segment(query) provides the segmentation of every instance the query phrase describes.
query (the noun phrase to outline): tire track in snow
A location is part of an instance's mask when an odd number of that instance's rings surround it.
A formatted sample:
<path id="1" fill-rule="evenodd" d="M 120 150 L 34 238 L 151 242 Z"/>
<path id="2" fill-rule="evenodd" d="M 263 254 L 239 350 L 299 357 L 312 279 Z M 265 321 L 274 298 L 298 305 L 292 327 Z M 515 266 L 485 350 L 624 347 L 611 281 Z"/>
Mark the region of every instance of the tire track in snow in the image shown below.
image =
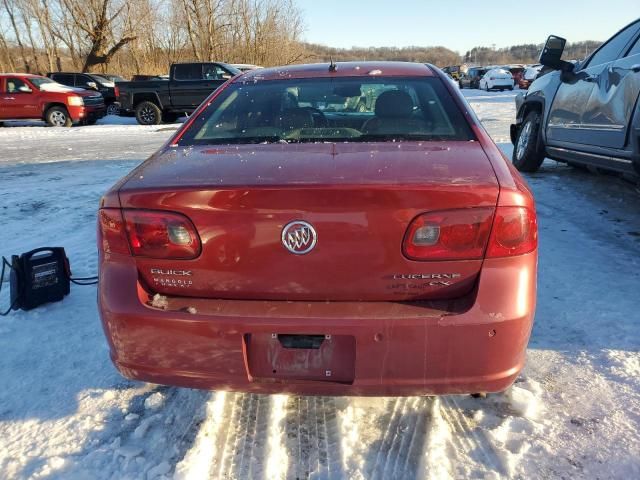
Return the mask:
<path id="1" fill-rule="evenodd" d="M 424 461 L 425 451 L 433 425 L 433 399 L 426 397 L 401 397 L 399 398 L 362 398 L 348 399 L 346 407 L 341 411 L 340 419 L 345 457 L 343 461 L 345 478 L 354 479 L 422 478 L 419 472 Z"/>
<path id="2" fill-rule="evenodd" d="M 287 402 L 284 423 L 285 446 L 290 460 L 286 478 L 303 479 L 311 477 L 321 479 L 342 477 L 340 440 L 337 419 L 337 410 L 335 399 L 327 397 L 316 397 L 290 396 Z"/>
<path id="3" fill-rule="evenodd" d="M 425 397 L 409 397 L 396 400 L 391 418 L 387 428 L 380 443 L 373 468 L 369 477 L 373 479 L 400 478 L 407 478 L 416 477 L 428 432 L 431 418 L 429 407 L 433 400 Z"/>
<path id="4" fill-rule="evenodd" d="M 468 419 L 463 410 L 454 396 L 442 397 L 440 411 L 442 418 L 448 425 L 451 432 L 451 440 L 455 447 L 457 454 L 465 458 L 478 459 L 482 461 L 481 465 L 486 468 L 494 471 L 503 476 L 508 475 L 508 468 L 504 463 L 500 454 L 496 449 L 493 442 L 484 430 L 474 427 Z M 486 407 L 490 407 L 488 402 Z"/>
<path id="5" fill-rule="evenodd" d="M 234 393 L 229 395 L 222 413 L 225 424 L 219 435 L 219 440 L 212 454 L 215 457 L 211 463 L 210 478 L 215 479 L 234 479 L 257 478 L 263 476 L 267 446 L 270 403 L 270 397 L 265 395 Z"/>

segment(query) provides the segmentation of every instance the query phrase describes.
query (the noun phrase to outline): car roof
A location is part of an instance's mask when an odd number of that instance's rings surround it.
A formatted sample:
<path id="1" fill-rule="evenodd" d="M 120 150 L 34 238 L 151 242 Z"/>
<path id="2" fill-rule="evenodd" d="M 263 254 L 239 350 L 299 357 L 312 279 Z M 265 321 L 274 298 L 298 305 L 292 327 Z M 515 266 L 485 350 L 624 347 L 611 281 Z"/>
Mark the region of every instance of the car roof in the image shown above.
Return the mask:
<path id="1" fill-rule="evenodd" d="M 17 72 L 13 73 L 10 72 L 6 73 L 0 73 L 0 77 L 10 76 L 25 77 L 42 77 L 42 75 L 33 74 L 27 73 L 19 73 Z"/>
<path id="2" fill-rule="evenodd" d="M 434 73 L 427 65 L 419 63 L 382 61 L 376 62 L 337 62 L 335 71 L 331 71 L 329 63 L 304 64 L 279 67 L 273 67 L 247 71 L 237 79 L 241 81 L 250 80 L 271 80 L 297 78 L 362 77 L 381 76 L 385 77 L 392 76 L 422 76 L 433 77 Z"/>

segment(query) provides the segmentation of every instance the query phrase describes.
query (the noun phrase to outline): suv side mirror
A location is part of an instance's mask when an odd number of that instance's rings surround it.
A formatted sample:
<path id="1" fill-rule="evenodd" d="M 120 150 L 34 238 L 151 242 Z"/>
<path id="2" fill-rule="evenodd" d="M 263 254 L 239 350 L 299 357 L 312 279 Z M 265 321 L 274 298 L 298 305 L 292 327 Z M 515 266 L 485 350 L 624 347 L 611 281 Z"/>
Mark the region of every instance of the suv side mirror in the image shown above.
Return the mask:
<path id="1" fill-rule="evenodd" d="M 26 86 L 20 86 L 18 89 L 19 92 L 24 93 L 32 93 L 32 89 Z"/>
<path id="2" fill-rule="evenodd" d="M 566 39 L 556 36 L 550 35 L 547 40 L 540 56 L 539 61 L 542 65 L 556 69 L 560 69 L 564 66 L 564 62 L 561 59 L 566 43 Z"/>
<path id="3" fill-rule="evenodd" d="M 91 89 L 97 90 L 98 88 L 96 82 L 90 81 L 88 82 L 86 82 L 86 86 Z"/>

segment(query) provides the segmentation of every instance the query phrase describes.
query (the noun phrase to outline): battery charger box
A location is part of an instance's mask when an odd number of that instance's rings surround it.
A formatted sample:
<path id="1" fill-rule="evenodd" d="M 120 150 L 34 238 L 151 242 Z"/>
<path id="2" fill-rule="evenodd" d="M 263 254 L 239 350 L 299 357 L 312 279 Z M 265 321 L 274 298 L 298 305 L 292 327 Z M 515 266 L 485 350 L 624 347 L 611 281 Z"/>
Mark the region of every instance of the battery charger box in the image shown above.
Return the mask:
<path id="1" fill-rule="evenodd" d="M 46 247 L 36 249 L 18 256 L 12 256 L 12 268 L 10 278 L 11 304 L 14 309 L 30 310 L 45 303 L 60 301 L 70 293 L 70 269 L 68 260 L 63 247 Z"/>

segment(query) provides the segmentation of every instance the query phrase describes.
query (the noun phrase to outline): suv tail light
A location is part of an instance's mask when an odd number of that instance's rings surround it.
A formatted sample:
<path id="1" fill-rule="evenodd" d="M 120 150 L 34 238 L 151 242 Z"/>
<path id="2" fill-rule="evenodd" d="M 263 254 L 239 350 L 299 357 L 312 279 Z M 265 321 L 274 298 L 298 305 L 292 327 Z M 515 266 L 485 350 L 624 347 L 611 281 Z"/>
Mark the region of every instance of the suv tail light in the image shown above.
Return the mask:
<path id="1" fill-rule="evenodd" d="M 532 252 L 537 246 L 537 225 L 535 213 L 524 207 L 499 207 L 495 208 L 473 208 L 426 213 L 415 218 L 408 228 L 403 244 L 403 254 L 411 260 L 467 260 L 483 258 L 486 249 L 486 256 L 491 258 L 512 256 Z"/>
<path id="2" fill-rule="evenodd" d="M 494 210 L 493 208 L 470 208 L 426 213 L 419 216 L 413 220 L 405 236 L 403 248 L 405 256 L 413 260 L 442 260 L 479 259 L 483 257 L 490 233 Z"/>
<path id="3" fill-rule="evenodd" d="M 536 248 L 538 243 L 537 232 L 537 219 L 534 212 L 524 207 L 497 207 L 494 223 L 487 251 L 487 257 L 490 258 L 512 256 L 528 253 L 532 251 Z"/>
<path id="4" fill-rule="evenodd" d="M 116 83 L 114 90 L 114 94 L 116 98 L 117 100 L 120 94 L 119 88 Z"/>
<path id="5" fill-rule="evenodd" d="M 101 237 L 102 250 L 107 253 L 133 254 L 135 256 L 141 256 L 160 259 L 194 259 L 201 253 L 201 242 L 195 228 L 189 219 L 183 215 L 171 212 L 139 210 L 122 210 L 109 208 L 99 210 L 99 222 Z"/>

